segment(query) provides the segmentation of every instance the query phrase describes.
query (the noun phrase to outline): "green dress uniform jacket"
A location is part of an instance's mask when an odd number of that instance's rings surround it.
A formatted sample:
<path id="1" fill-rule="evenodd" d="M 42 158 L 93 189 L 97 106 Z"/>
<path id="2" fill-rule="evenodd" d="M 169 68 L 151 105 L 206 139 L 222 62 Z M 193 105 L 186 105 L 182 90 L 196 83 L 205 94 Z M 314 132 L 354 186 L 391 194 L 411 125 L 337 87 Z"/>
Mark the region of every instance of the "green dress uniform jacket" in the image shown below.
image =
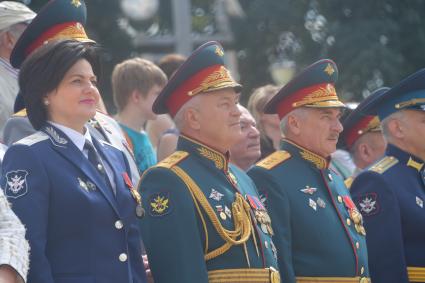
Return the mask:
<path id="1" fill-rule="evenodd" d="M 269 217 L 259 198 L 258 193 L 252 181 L 244 172 L 228 164 L 228 157 L 188 137 L 180 136 L 176 152 L 156 166 L 148 169 L 142 177 L 139 189 L 142 195 L 143 204 L 146 210 L 146 215 L 142 222 L 143 237 L 155 283 L 172 283 L 235 282 L 281 282 L 277 271 L 276 252 L 271 239 L 272 230 Z"/>
<path id="2" fill-rule="evenodd" d="M 369 282 L 369 276 L 365 233 L 362 223 L 361 215 L 353 203 L 341 177 L 329 169 L 329 161 L 285 139 L 281 145 L 281 150 L 274 153 L 256 164 L 248 173 L 255 183 L 260 193 L 265 199 L 266 206 L 270 214 L 275 234 L 273 238 L 278 252 L 278 261 L 283 283 L 301 282 Z"/>

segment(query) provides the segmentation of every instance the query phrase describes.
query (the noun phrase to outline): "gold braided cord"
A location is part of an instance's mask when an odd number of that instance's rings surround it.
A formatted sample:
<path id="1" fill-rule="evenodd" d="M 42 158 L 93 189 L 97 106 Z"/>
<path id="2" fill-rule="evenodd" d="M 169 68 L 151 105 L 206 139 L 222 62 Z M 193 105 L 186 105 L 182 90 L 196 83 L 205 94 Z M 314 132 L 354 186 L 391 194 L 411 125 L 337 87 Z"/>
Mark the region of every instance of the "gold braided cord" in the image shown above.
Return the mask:
<path id="1" fill-rule="evenodd" d="M 190 193 L 194 202 L 199 215 L 201 215 L 200 216 L 202 223 L 205 235 L 205 248 L 204 253 L 207 253 L 208 249 L 209 242 L 208 235 L 208 231 L 207 229 L 205 220 L 198 203 L 193 193 L 189 190 Z"/>
<path id="2" fill-rule="evenodd" d="M 250 206 L 244 199 L 241 194 L 237 193 L 235 195 L 235 200 L 232 204 L 232 212 L 235 229 L 233 231 L 225 229 L 221 224 L 218 218 L 201 189 L 199 187 L 182 169 L 177 166 L 170 168 L 176 175 L 180 177 L 187 186 L 194 198 L 195 203 L 199 203 L 207 215 L 219 235 L 226 243 L 222 246 L 210 252 L 205 255 L 205 261 L 216 257 L 224 253 L 234 245 L 239 245 L 247 242 L 253 232 L 251 221 Z"/>

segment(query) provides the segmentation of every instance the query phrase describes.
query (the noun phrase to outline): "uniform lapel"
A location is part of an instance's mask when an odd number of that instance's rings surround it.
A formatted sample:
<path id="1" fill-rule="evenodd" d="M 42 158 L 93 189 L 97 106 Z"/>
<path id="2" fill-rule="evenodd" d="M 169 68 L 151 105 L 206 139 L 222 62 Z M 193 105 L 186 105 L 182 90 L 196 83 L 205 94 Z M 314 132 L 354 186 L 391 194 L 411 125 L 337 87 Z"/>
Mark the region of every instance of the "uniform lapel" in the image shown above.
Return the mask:
<path id="1" fill-rule="evenodd" d="M 107 163 L 112 170 L 114 180 L 110 180 L 115 182 L 116 188 L 116 194 L 115 198 L 117 203 L 120 204 L 124 201 L 124 190 L 125 186 L 123 174 L 124 172 L 119 171 L 120 168 L 125 169 L 117 165 L 119 164 L 119 160 L 116 159 L 107 149 L 103 143 L 96 140 L 97 139 L 92 139 L 93 143 L 96 148 L 101 156 L 104 163 Z"/>
<path id="2" fill-rule="evenodd" d="M 48 135 L 52 143 L 53 149 L 76 166 L 85 175 L 92 181 L 94 182 L 96 186 L 99 190 L 105 197 L 111 205 L 117 214 L 119 214 L 117 207 L 117 204 L 115 200 L 112 192 L 105 182 L 102 177 L 91 164 L 87 158 L 83 154 L 67 136 L 62 132 L 53 126 L 51 125 L 47 125 L 41 130 Z"/>

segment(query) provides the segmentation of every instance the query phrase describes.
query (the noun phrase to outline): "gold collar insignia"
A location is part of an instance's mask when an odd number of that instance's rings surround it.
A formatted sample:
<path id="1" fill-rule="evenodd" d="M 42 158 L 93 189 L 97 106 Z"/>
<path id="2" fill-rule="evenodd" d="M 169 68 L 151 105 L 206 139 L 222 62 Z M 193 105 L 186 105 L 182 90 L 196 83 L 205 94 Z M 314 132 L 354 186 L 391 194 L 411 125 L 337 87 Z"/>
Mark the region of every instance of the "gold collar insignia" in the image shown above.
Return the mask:
<path id="1" fill-rule="evenodd" d="M 406 165 L 414 168 L 418 171 L 420 171 L 422 168 L 424 164 L 424 163 L 417 162 L 415 161 L 410 157 L 407 163 L 408 164 Z"/>

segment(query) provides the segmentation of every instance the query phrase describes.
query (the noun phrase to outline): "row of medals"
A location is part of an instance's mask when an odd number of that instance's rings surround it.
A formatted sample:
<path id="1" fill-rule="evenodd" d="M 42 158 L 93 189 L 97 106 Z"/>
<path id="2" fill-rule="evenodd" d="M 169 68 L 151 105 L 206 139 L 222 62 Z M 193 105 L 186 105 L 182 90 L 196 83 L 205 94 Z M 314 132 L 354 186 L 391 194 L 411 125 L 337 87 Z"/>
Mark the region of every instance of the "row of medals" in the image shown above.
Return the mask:
<path id="1" fill-rule="evenodd" d="M 257 223 L 258 222 L 261 229 L 265 234 L 270 234 L 272 237 L 274 234 L 271 224 L 271 220 L 266 210 L 257 208 L 258 209 L 254 209 L 255 222 Z M 218 214 L 222 220 L 226 220 L 228 217 L 231 218 L 231 213 L 230 209 L 226 206 L 225 206 L 224 210 L 222 205 L 215 205 Z"/>

